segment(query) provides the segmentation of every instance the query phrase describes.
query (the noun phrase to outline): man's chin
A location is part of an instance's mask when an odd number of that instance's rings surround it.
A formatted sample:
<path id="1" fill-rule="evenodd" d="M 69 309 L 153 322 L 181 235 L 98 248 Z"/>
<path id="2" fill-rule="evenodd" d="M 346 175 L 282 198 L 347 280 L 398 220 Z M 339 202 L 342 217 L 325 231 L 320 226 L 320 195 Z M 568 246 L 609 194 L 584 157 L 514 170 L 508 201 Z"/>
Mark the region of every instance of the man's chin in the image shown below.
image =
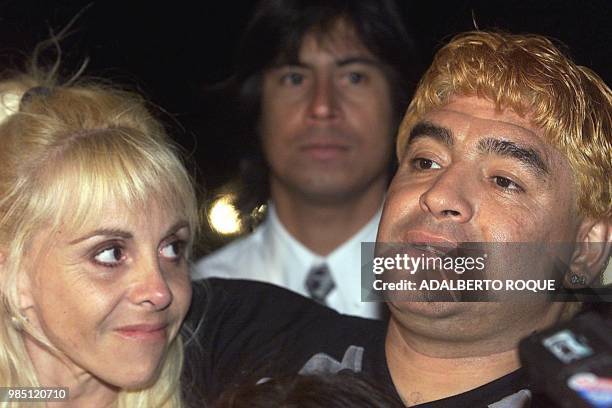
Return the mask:
<path id="1" fill-rule="evenodd" d="M 440 318 L 449 317 L 460 313 L 470 306 L 470 303 L 451 301 L 447 302 L 429 301 L 391 301 L 389 303 L 389 307 L 392 314 L 397 313 L 404 316 L 409 315 L 414 315 L 429 318 Z"/>

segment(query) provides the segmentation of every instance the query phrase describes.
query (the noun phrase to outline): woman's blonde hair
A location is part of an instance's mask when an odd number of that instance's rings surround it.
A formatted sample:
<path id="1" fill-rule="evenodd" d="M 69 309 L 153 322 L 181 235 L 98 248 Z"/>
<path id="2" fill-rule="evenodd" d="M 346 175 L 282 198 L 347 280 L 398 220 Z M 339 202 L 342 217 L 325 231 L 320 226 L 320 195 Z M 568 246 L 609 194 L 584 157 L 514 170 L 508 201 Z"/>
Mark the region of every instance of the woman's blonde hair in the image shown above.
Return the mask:
<path id="1" fill-rule="evenodd" d="M 578 207 L 583 215 L 595 218 L 608 218 L 612 216 L 612 93 L 609 87 L 592 71 L 585 67 L 576 65 L 559 50 L 550 40 L 538 35 L 514 35 L 503 33 L 476 31 L 458 35 L 436 53 L 432 64 L 421 80 L 400 127 L 397 145 L 397 157 L 402 157 L 410 130 L 427 111 L 446 104 L 453 95 L 467 95 L 485 98 L 495 103 L 498 109 L 510 108 L 520 115 L 528 115 L 536 125 L 542 129 L 545 138 L 566 156 L 573 170 L 578 193 Z"/>
<path id="2" fill-rule="evenodd" d="M 153 201 L 186 217 L 194 234 L 198 226 L 196 201 L 193 185 L 176 149 L 160 124 L 147 109 L 144 100 L 139 96 L 107 86 L 83 81 L 73 85 L 61 86 L 30 76 L 24 75 L 0 83 L 0 241 L 0 293 L 0 385 L 8 387 L 39 386 L 36 373 L 25 349 L 22 331 L 41 338 L 20 314 L 17 285 L 19 273 L 24 273 L 23 263 L 28 244 L 36 233 L 44 228 L 82 228 L 95 219 L 110 197 L 131 209 L 145 211 L 149 203 Z M 118 407 L 173 407 L 181 405 L 179 381 L 182 363 L 182 343 L 178 336 L 170 346 L 157 381 L 150 387 L 142 390 L 122 391 L 119 395 Z"/>

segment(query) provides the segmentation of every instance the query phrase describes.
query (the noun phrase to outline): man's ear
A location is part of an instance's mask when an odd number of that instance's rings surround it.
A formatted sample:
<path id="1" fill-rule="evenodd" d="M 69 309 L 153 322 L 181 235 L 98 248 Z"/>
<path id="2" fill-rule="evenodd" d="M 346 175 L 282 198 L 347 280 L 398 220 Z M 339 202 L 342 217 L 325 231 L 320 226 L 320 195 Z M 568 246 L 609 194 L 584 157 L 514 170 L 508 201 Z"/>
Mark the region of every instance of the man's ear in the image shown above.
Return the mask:
<path id="1" fill-rule="evenodd" d="M 605 267 L 609 261 L 612 250 L 612 224 L 611 220 L 605 219 L 596 220 L 586 219 L 580 225 L 576 239 L 576 245 L 570 263 L 570 276 L 566 276 L 566 284 L 570 287 L 582 287 L 589 286 L 601 277 Z"/>

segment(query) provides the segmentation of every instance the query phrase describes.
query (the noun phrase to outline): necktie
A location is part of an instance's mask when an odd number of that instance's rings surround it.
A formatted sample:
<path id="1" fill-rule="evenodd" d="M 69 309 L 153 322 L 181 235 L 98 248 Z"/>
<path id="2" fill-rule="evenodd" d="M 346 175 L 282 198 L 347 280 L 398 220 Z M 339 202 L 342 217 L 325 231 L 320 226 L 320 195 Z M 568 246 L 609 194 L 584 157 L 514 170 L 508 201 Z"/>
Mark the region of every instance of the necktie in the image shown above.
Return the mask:
<path id="1" fill-rule="evenodd" d="M 325 263 L 312 268 L 309 272 L 306 279 L 305 285 L 310 297 L 319 303 L 324 304 L 326 296 L 334 289 L 335 285 L 329 269 Z"/>

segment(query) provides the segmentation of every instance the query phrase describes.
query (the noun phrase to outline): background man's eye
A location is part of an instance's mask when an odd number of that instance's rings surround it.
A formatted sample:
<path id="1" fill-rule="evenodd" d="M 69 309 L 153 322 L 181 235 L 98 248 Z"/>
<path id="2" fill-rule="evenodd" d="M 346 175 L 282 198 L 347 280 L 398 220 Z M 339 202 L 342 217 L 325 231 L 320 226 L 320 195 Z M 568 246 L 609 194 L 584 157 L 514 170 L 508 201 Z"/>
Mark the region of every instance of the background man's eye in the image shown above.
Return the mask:
<path id="1" fill-rule="evenodd" d="M 299 85 L 303 83 L 304 77 L 302 74 L 296 73 L 289 73 L 283 76 L 283 82 L 290 85 Z"/>
<path id="2" fill-rule="evenodd" d="M 356 84 L 362 82 L 364 78 L 364 77 L 365 76 L 360 73 L 355 72 L 351 72 L 348 76 L 349 82 Z"/>

